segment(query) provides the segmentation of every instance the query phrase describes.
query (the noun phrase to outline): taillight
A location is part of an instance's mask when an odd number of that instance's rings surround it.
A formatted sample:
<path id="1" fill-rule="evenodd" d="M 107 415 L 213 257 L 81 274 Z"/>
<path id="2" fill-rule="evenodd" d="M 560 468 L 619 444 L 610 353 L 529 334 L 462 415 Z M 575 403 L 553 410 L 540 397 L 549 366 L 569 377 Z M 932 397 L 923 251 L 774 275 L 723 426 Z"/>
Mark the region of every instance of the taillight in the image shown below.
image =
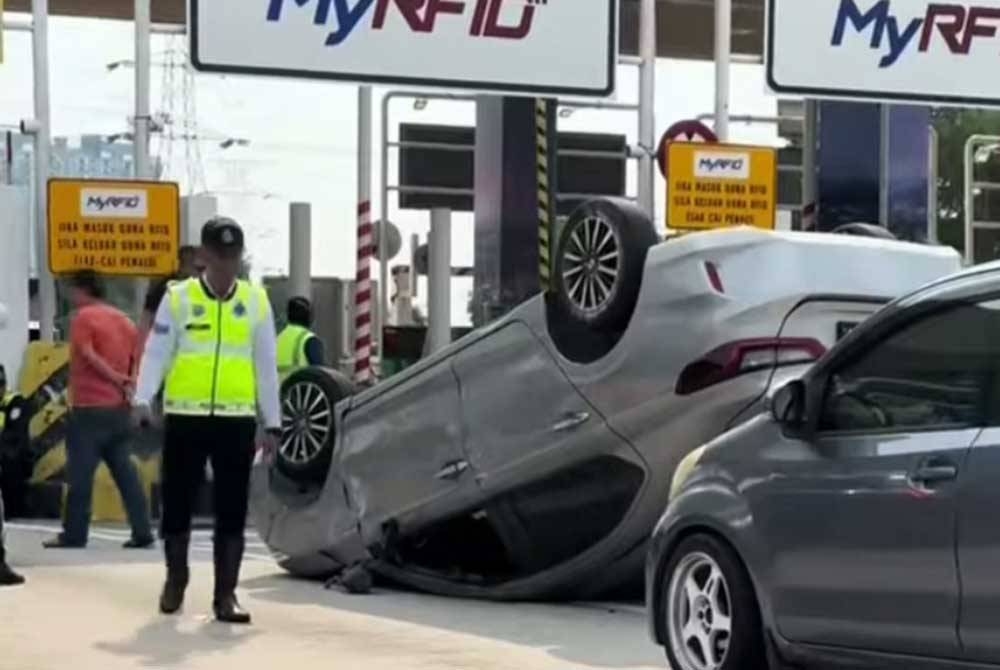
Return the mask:
<path id="1" fill-rule="evenodd" d="M 678 395 L 691 394 L 746 373 L 779 366 L 810 363 L 819 359 L 825 352 L 825 347 L 813 338 L 759 338 L 731 342 L 717 348 L 685 367 L 678 379 L 675 390 Z"/>

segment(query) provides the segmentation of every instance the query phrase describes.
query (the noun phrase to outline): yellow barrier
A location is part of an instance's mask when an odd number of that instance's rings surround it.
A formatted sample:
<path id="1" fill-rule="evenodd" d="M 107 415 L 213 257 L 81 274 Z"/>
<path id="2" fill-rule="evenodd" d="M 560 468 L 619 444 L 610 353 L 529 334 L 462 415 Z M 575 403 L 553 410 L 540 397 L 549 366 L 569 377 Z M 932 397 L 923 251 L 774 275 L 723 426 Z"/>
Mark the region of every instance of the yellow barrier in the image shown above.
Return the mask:
<path id="1" fill-rule="evenodd" d="M 35 485 L 62 481 L 62 508 L 64 512 L 67 488 L 65 481 L 67 419 L 69 410 L 67 397 L 69 352 L 68 345 L 34 342 L 28 345 L 19 383 L 19 390 L 27 398 L 36 411 L 30 423 L 30 440 L 35 463 L 30 483 Z M 120 496 L 107 467 L 101 464 L 95 474 L 92 510 L 92 520 L 96 522 L 125 522 L 126 516 Z M 138 470 L 147 501 L 151 498 L 153 485 L 159 481 L 160 461 L 158 453 L 143 457 L 133 454 L 132 459 Z"/>

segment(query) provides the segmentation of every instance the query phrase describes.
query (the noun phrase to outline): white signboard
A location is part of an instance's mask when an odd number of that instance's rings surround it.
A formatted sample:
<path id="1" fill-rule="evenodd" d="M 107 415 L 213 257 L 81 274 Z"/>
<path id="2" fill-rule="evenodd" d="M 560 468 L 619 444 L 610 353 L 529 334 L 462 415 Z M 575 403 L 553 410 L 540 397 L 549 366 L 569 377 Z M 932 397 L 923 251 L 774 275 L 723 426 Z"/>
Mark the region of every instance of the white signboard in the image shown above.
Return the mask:
<path id="1" fill-rule="evenodd" d="M 766 61 L 769 86 L 776 92 L 818 97 L 922 101 L 946 104 L 979 105 L 1000 105 L 1000 90 L 996 76 L 1000 62 L 1000 0 L 977 0 L 973 3 L 938 3 L 928 0 L 768 0 Z"/>
<path id="2" fill-rule="evenodd" d="M 607 96 L 613 93 L 617 60 L 618 0 L 189 0 L 192 65 L 200 71 L 330 79 L 378 84 L 387 83 L 531 94 Z"/>

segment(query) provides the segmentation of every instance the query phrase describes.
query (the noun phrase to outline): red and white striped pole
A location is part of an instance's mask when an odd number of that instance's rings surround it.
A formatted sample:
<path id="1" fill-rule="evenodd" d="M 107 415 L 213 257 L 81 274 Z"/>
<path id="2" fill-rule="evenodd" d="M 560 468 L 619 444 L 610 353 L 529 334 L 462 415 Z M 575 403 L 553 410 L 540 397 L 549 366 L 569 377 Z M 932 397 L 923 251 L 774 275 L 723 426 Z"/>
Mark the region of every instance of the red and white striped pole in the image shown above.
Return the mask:
<path id="1" fill-rule="evenodd" d="M 357 266 L 355 292 L 354 377 L 359 386 L 373 383 L 372 354 L 373 333 L 371 265 L 374 254 L 374 230 L 371 218 L 371 120 L 372 91 L 370 86 L 359 86 L 358 103 L 358 193 Z"/>

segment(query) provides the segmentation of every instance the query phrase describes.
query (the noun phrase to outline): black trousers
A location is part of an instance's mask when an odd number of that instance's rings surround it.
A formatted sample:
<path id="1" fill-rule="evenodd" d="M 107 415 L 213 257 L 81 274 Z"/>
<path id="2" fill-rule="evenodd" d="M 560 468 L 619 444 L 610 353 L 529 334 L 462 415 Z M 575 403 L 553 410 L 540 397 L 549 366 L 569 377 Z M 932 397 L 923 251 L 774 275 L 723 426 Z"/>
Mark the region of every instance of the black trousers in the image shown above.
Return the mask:
<path id="1" fill-rule="evenodd" d="M 168 415 L 165 422 L 165 435 L 161 474 L 161 497 L 162 501 L 161 532 L 164 537 L 189 533 L 191 529 L 192 514 L 199 490 L 203 482 L 206 461 L 210 460 L 213 473 L 213 502 L 215 514 L 215 532 L 217 537 L 243 536 L 247 518 L 250 473 L 253 461 L 257 422 L 252 418 L 192 417 Z"/>

